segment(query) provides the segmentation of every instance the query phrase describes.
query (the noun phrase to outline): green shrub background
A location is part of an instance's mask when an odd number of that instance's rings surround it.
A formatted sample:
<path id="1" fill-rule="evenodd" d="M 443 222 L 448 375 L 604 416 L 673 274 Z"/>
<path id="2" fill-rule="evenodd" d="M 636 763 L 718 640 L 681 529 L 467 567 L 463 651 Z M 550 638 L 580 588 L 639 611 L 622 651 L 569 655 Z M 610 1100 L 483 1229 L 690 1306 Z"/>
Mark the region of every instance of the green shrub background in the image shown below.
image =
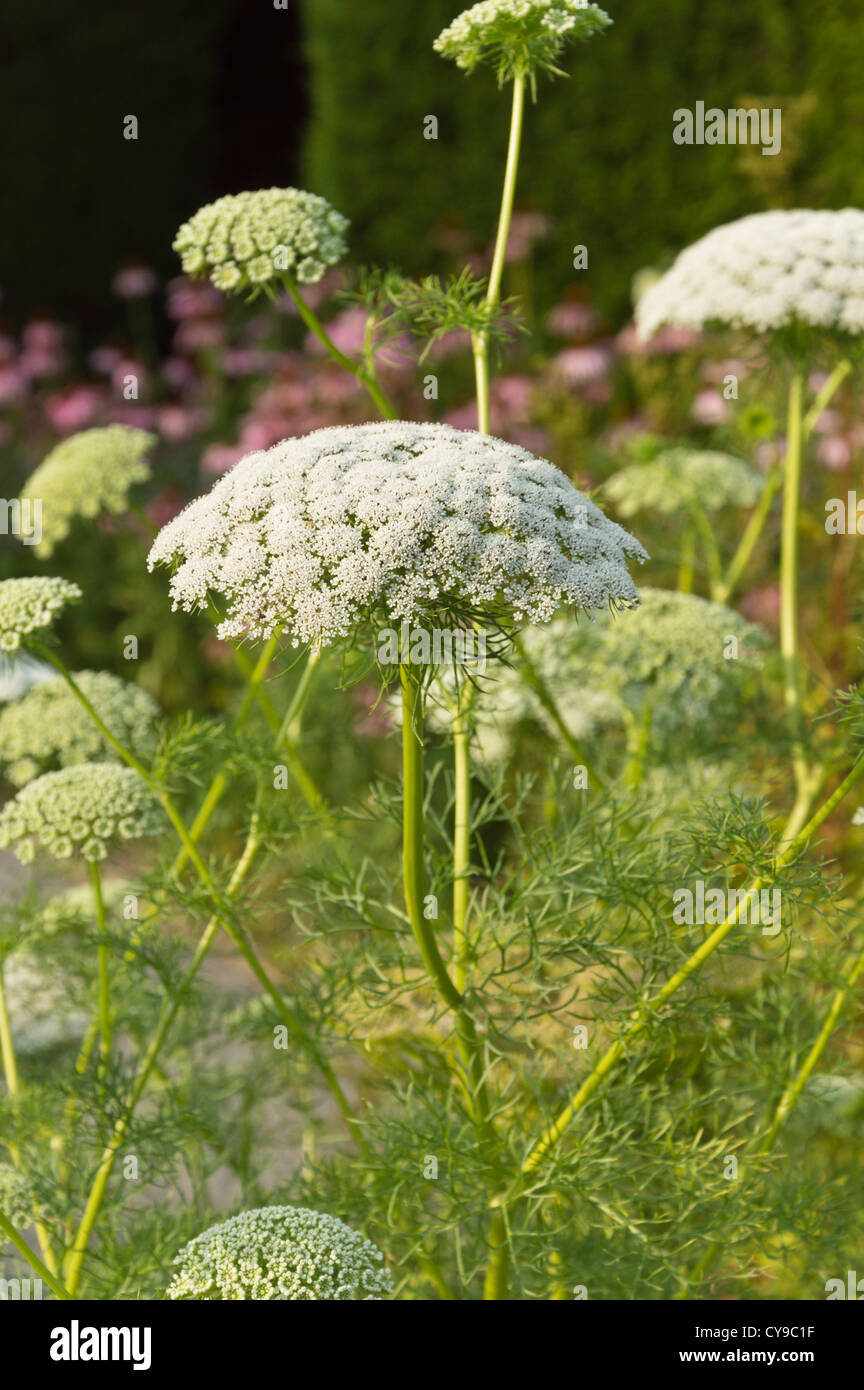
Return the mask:
<path id="1" fill-rule="evenodd" d="M 864 9 L 859 0 L 758 0 L 748 5 L 717 0 L 608 0 L 615 27 L 576 51 L 571 78 L 543 84 L 527 120 L 519 198 L 521 205 L 549 212 L 556 221 L 555 234 L 539 249 L 537 271 L 544 300 L 573 279 L 571 246 L 589 247 L 589 286 L 608 313 L 626 311 L 630 275 L 644 265 L 658 263 L 716 224 L 773 205 L 832 207 L 864 203 L 864 90 L 859 59 L 864 48 Z M 480 245 L 492 238 L 509 117 L 509 93 L 499 93 L 491 71 L 468 77 L 432 51 L 433 39 L 460 9 L 458 0 L 304 0 L 311 116 L 305 151 L 305 183 L 331 199 L 353 222 L 353 256 L 414 271 L 430 267 L 430 233 L 438 221 L 461 223 Z M 680 147 L 671 140 L 676 107 L 753 105 L 753 97 L 783 108 L 783 150 L 776 158 L 735 147 Z M 423 118 L 432 113 L 439 118 L 438 142 L 423 139 Z"/>

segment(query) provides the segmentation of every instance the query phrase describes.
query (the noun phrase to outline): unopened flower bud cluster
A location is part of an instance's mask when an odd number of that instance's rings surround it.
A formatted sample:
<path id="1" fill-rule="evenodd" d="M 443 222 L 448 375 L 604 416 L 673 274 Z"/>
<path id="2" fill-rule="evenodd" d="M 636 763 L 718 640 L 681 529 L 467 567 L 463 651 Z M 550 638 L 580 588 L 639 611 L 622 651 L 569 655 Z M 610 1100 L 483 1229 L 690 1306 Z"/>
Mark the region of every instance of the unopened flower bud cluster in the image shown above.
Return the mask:
<path id="1" fill-rule="evenodd" d="M 60 860 L 76 856 L 95 863 L 105 858 L 112 841 L 133 839 L 158 831 L 161 827 L 159 806 L 146 784 L 134 770 L 109 763 L 89 763 L 47 773 L 28 783 L 0 812 L 0 849 L 12 849 L 21 862 L 31 862 L 39 849 Z"/>

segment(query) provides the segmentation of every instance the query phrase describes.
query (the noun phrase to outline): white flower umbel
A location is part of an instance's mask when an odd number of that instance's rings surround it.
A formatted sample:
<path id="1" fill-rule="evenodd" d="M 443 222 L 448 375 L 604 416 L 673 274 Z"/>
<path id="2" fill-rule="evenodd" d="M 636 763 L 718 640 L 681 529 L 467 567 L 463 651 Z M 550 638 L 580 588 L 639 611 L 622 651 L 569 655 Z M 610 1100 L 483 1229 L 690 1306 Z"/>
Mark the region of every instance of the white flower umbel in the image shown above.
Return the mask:
<path id="1" fill-rule="evenodd" d="M 42 634 L 69 603 L 82 598 L 82 593 L 78 586 L 63 579 L 53 577 L 12 578 L 0 582 L 0 652 L 11 653 L 26 645 L 36 634 Z"/>
<path id="2" fill-rule="evenodd" d="M 606 482 L 603 489 L 604 497 L 613 503 L 619 515 L 628 518 L 646 510 L 671 515 L 697 508 L 709 513 L 729 507 L 752 508 L 758 500 L 764 483 L 761 475 L 742 460 L 726 453 L 693 449 L 682 446 L 665 450 L 648 461 L 625 466 Z"/>
<path id="3" fill-rule="evenodd" d="M 392 1278 L 383 1267 L 383 1252 L 338 1218 L 308 1209 L 285 1206 L 272 1206 L 244 1212 L 207 1230 L 184 1246 L 173 1262 L 179 1267 L 166 1293 L 169 1300 L 220 1300 L 377 1301 L 393 1293 Z"/>
<path id="4" fill-rule="evenodd" d="M 111 841 L 133 839 L 156 832 L 162 827 L 159 804 L 140 776 L 133 770 L 108 763 L 94 764 L 90 763 L 44 774 L 28 784 L 0 811 L 0 849 L 11 849 L 22 863 L 32 862 L 38 849 L 60 860 L 75 856 L 93 863 L 106 858 Z"/>
<path id="5" fill-rule="evenodd" d="M 33 549 L 42 558 L 50 556 L 56 545 L 66 537 L 76 519 L 91 520 L 102 514 L 120 515 L 128 509 L 131 488 L 150 479 L 151 470 L 145 456 L 156 443 L 156 437 L 146 431 L 122 425 L 113 425 L 81 432 L 64 440 L 53 449 L 29 478 L 21 494 L 22 498 L 41 502 L 42 536 Z"/>
<path id="6" fill-rule="evenodd" d="M 596 5 L 579 0 L 483 0 L 461 14 L 434 41 L 436 51 L 470 73 L 482 63 L 495 67 L 500 81 L 532 75 L 538 70 L 563 76 L 557 62 L 565 48 L 571 43 L 588 38 L 613 24 L 612 18 Z"/>
<path id="7" fill-rule="evenodd" d="M 266 637 L 282 629 L 296 644 L 329 645 L 361 625 L 435 624 L 435 617 L 488 616 L 488 621 L 547 621 L 561 605 L 592 609 L 638 603 L 638 593 L 626 567 L 628 559 L 645 559 L 643 546 L 578 492 L 561 470 L 514 445 L 442 424 L 387 423 L 324 429 L 249 456 L 162 530 L 150 552 L 149 563 L 175 565 L 171 588 L 175 608 L 193 611 L 214 592 L 228 609 L 218 633 L 223 637 Z"/>
<path id="8" fill-rule="evenodd" d="M 28 1175 L 15 1168 L 11 1163 L 0 1162 L 0 1209 L 12 1224 L 20 1228 L 28 1228 L 32 1221 L 34 1208 L 37 1203 L 37 1193 L 36 1186 Z"/>
<path id="9" fill-rule="evenodd" d="M 796 325 L 840 335 L 860 335 L 864 330 L 864 212 L 850 208 L 841 211 L 777 210 L 755 214 L 716 228 L 681 253 L 670 270 L 639 299 L 635 317 L 641 338 L 648 339 L 664 325 L 698 329 L 722 326 L 764 334 L 792 328 Z"/>
<path id="10" fill-rule="evenodd" d="M 226 292 L 258 291 L 271 283 L 280 284 L 286 271 L 303 284 L 315 283 L 347 253 L 345 234 L 350 223 L 322 197 L 295 188 L 274 188 L 225 196 L 202 208 L 179 229 L 173 245 L 181 257 L 183 270 L 192 277 L 207 273 L 215 287 Z"/>
<path id="11" fill-rule="evenodd" d="M 0 710 L 0 768 L 5 766 L 7 779 L 19 787 L 54 765 L 65 767 L 86 762 L 112 760 L 117 756 L 64 678 L 55 675 L 53 679 L 37 685 L 20 699 Z M 143 749 L 152 739 L 159 708 L 145 691 L 107 672 L 75 672 L 74 680 L 101 719 L 118 740 L 135 751 Z"/>

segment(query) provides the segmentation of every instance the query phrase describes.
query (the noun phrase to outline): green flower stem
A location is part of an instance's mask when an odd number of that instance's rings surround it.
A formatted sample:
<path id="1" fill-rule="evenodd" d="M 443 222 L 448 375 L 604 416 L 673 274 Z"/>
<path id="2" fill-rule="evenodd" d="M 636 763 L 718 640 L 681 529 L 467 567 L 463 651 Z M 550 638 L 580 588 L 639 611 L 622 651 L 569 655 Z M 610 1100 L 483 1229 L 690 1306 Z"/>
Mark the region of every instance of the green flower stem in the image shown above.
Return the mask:
<path id="1" fill-rule="evenodd" d="M 809 1078 L 815 1069 L 832 1035 L 851 992 L 864 972 L 864 950 L 855 959 L 842 984 L 835 992 L 821 1029 L 806 1058 L 780 1099 L 772 1121 L 756 1147 L 756 1154 L 765 1155 L 771 1151 L 781 1130 L 787 1121 Z M 712 1243 L 689 1275 L 684 1278 L 683 1289 L 675 1296 L 679 1301 L 688 1298 L 692 1287 L 701 1282 L 726 1247 L 718 1241 Z"/>
<path id="2" fill-rule="evenodd" d="M 689 523 L 685 528 L 682 535 L 677 588 L 679 593 L 692 593 L 693 589 L 697 537 L 695 527 Z"/>
<path id="3" fill-rule="evenodd" d="M 426 893 L 424 848 L 423 692 L 420 684 L 410 667 L 402 663 L 400 670 L 402 697 L 403 807 L 403 880 L 405 901 L 412 932 L 422 959 L 442 998 L 449 1007 L 459 1012 L 463 1004 L 463 996 L 451 979 L 440 955 L 432 926 L 424 914 Z"/>
<path id="4" fill-rule="evenodd" d="M 454 951 L 454 983 L 460 995 L 464 995 L 467 985 L 470 951 L 470 942 L 467 926 L 470 892 L 471 822 L 470 710 L 475 687 L 466 680 L 459 691 L 458 706 L 453 725 L 454 765 L 453 897 Z"/>
<path id="5" fill-rule="evenodd" d="M 778 467 L 773 469 L 766 475 L 759 500 L 750 518 L 726 572 L 712 596 L 716 602 L 727 604 L 745 572 L 769 516 L 772 504 L 783 478 L 783 469 Z"/>
<path id="6" fill-rule="evenodd" d="M 200 938 L 191 962 L 173 998 L 164 1001 L 157 1025 L 137 1072 L 124 1108 L 103 1151 L 74 1242 L 64 1261 L 64 1273 L 71 1295 L 75 1293 L 90 1237 L 100 1210 L 109 1178 L 119 1149 L 126 1135 L 134 1113 L 154 1069 L 161 1049 L 221 924 L 221 915 L 213 913 Z M 253 862 L 259 847 L 257 817 L 254 817 L 243 853 L 237 863 L 226 891 L 229 901 L 234 899 Z"/>
<path id="7" fill-rule="evenodd" d="M 628 785 L 634 789 L 638 788 L 644 780 L 645 766 L 653 718 L 653 706 L 647 699 L 641 721 L 637 721 L 628 710 L 627 715 L 627 738 L 629 757 L 625 773 L 625 779 Z"/>
<path id="8" fill-rule="evenodd" d="M 696 504 L 691 509 L 697 531 L 702 540 L 707 563 L 710 592 L 713 600 L 717 602 L 716 595 L 722 583 L 722 560 L 712 524 L 704 508 Z"/>
<path id="9" fill-rule="evenodd" d="M 520 659 L 520 672 L 527 685 L 533 691 L 559 731 L 571 756 L 577 765 L 584 766 L 590 771 L 590 767 L 580 744 L 568 728 L 546 683 L 537 668 L 528 655 L 521 637 L 518 633 L 513 639 L 513 646 Z M 602 787 L 606 783 L 597 772 L 591 773 Z"/>
<path id="10" fill-rule="evenodd" d="M 3 974 L 3 964 L 0 960 L 0 1051 L 7 1092 L 10 1097 L 15 1097 L 20 1094 L 21 1085 L 8 1011 Z M 49 1234 L 46 1227 L 34 1216 L 34 1225 L 42 1254 L 51 1271 L 56 1271 L 56 1263 Z M 7 1139 L 5 1143 L 15 1167 L 21 1169 L 20 1154 L 17 1144 Z"/>
<path id="11" fill-rule="evenodd" d="M 805 439 L 809 438 L 818 420 L 843 382 L 852 371 L 852 363 L 847 359 L 843 359 L 835 367 L 826 380 L 802 422 L 802 431 Z"/>
<path id="12" fill-rule="evenodd" d="M 98 970 L 98 1011 L 100 1042 L 100 1068 L 103 1073 L 110 1057 L 112 1038 L 112 1025 L 110 999 L 109 960 L 109 948 L 104 938 L 106 934 L 106 914 L 101 876 L 98 864 L 93 862 L 88 865 L 92 891 L 97 931 L 101 939 L 97 948 Z"/>
<path id="13" fill-rule="evenodd" d="M 317 316 L 303 298 L 293 276 L 286 272 L 283 276 L 285 286 L 292 298 L 304 323 L 323 345 L 331 357 L 341 366 L 351 373 L 366 390 L 385 419 L 396 419 L 396 413 L 380 386 L 375 376 L 362 365 L 351 360 L 338 348 Z"/>
<path id="14" fill-rule="evenodd" d="M 490 309 L 495 307 L 499 300 L 516 190 L 524 113 L 525 75 L 517 75 L 514 79 L 509 140 L 501 204 L 492 264 L 487 288 L 486 303 Z M 489 333 L 476 333 L 471 337 L 475 368 L 478 414 L 478 432 L 488 434 L 490 429 L 489 376 L 488 360 Z"/>
<path id="15" fill-rule="evenodd" d="M 783 496 L 781 560 L 781 606 L 780 629 L 784 692 L 793 750 L 793 768 L 798 795 L 803 797 L 809 792 L 810 772 L 807 758 L 798 643 L 798 585 L 799 521 L 803 443 L 802 425 L 803 373 L 800 369 L 794 372 L 790 383 Z"/>
<path id="16" fill-rule="evenodd" d="M 0 1211 L 0 1229 L 36 1273 L 58 1298 L 67 1301 L 73 1297 L 55 1275 L 30 1248 L 20 1234 L 4 1214 Z"/>
<path id="17" fill-rule="evenodd" d="M 19 1076 L 6 999 L 2 960 L 0 960 L 0 1051 L 7 1091 L 10 1096 L 16 1095 L 19 1090 Z"/>
<path id="18" fill-rule="evenodd" d="M 657 993 L 651 999 L 640 1003 L 623 1033 L 607 1050 L 555 1121 L 547 1127 L 532 1146 L 522 1165 L 521 1173 L 507 1199 L 523 1192 L 527 1181 L 572 1122 L 625 1054 L 626 1047 L 640 1035 L 670 999 L 715 951 L 738 923 L 742 906 L 739 902 L 734 912 L 725 918 Z M 776 870 L 791 862 L 848 793 L 864 776 L 864 754 L 853 766 L 845 778 L 793 840 L 789 842 L 776 859 Z M 765 878 L 761 876 L 746 889 L 745 903 L 765 885 Z"/>
<path id="19" fill-rule="evenodd" d="M 320 650 L 311 650 L 307 652 L 304 668 L 277 734 L 277 743 L 280 747 L 285 741 L 295 744 L 300 734 L 303 713 L 307 704 L 316 670 L 321 655 Z"/>
<path id="20" fill-rule="evenodd" d="M 278 1012 L 294 1036 L 302 1044 L 318 1067 L 326 1084 L 359 1145 L 365 1149 L 365 1140 L 357 1128 L 357 1123 L 350 1105 L 329 1063 L 268 976 L 256 954 L 248 934 L 223 914 L 218 891 L 169 793 L 142 764 L 108 729 L 59 657 L 45 648 L 46 654 L 64 678 L 103 735 L 124 761 L 139 774 L 160 802 L 210 899 L 223 927 L 272 1000 Z"/>

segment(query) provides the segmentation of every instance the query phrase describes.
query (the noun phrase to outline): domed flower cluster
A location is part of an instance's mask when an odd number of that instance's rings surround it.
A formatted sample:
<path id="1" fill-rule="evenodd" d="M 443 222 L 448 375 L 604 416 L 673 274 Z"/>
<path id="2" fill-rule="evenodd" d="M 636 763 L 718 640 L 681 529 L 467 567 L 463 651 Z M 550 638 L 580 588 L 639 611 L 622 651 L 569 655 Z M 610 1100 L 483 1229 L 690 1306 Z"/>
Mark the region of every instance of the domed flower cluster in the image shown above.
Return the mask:
<path id="1" fill-rule="evenodd" d="M 345 235 L 350 222 L 321 197 L 295 188 L 274 188 L 225 196 L 203 207 L 179 229 L 172 247 L 180 254 L 184 272 L 195 277 L 206 272 L 216 288 L 226 292 L 258 291 L 270 283 L 280 284 L 283 272 L 291 272 L 302 285 L 315 283 L 347 254 Z"/>
<path id="2" fill-rule="evenodd" d="M 122 425 L 111 425 L 81 432 L 64 440 L 54 448 L 29 478 L 21 494 L 22 499 L 40 500 L 42 505 L 42 536 L 33 549 L 40 558 L 50 556 L 57 544 L 68 535 L 75 519 L 92 519 L 104 513 L 119 515 L 128 509 L 130 488 L 149 479 L 151 471 L 145 456 L 156 443 L 156 437 L 149 432 Z"/>
<path id="3" fill-rule="evenodd" d="M 514 445 L 444 424 L 387 423 L 324 429 L 250 455 L 163 529 L 150 552 L 149 564 L 177 564 L 171 585 L 174 607 L 192 611 L 213 591 L 227 604 L 228 616 L 219 627 L 221 637 L 262 637 L 283 629 L 297 643 L 328 645 L 363 623 L 435 622 L 436 616 L 482 612 L 494 619 L 545 621 L 565 603 L 590 610 L 639 602 L 625 561 L 646 558 L 640 543 L 580 494 L 560 470 Z"/>
<path id="4" fill-rule="evenodd" d="M 574 645 L 578 665 L 573 678 L 591 688 L 615 694 L 632 711 L 652 706 L 655 727 L 672 730 L 684 724 L 694 725 L 718 714 L 740 696 L 744 674 L 758 666 L 767 639 L 763 631 L 723 605 L 689 594 L 645 587 L 641 592 L 642 603 L 638 611 L 580 626 Z"/>
<path id="5" fill-rule="evenodd" d="M 0 652 L 14 653 L 35 634 L 47 629 L 67 604 L 81 598 L 82 594 L 77 585 L 55 577 L 12 578 L 0 582 Z"/>
<path id="6" fill-rule="evenodd" d="M 830 333 L 858 335 L 864 332 L 864 212 L 851 208 L 840 211 L 776 210 L 752 215 L 716 228 L 681 253 L 670 270 L 640 298 L 635 314 L 640 335 L 645 340 L 665 325 L 696 329 L 719 326 L 768 333 L 801 324 Z"/>
<path id="7" fill-rule="evenodd" d="M 0 849 L 11 849 L 22 863 L 32 862 L 38 848 L 60 860 L 76 855 L 92 863 L 107 857 L 109 844 L 115 839 L 130 840 L 159 831 L 161 822 L 158 802 L 136 771 L 108 763 L 89 763 L 47 773 L 27 784 L 0 812 Z"/>
<path id="8" fill-rule="evenodd" d="M 29 1227 L 33 1218 L 34 1208 L 37 1204 L 37 1194 L 35 1185 L 29 1177 L 10 1164 L 4 1162 L 0 1164 L 0 1209 L 10 1222 L 19 1229 Z"/>
<path id="9" fill-rule="evenodd" d="M 6 778 L 19 787 L 55 765 L 66 767 L 81 763 L 115 759 L 116 755 L 62 676 L 36 685 L 19 700 L 0 710 L 0 767 L 6 765 Z M 145 748 L 152 740 L 155 722 L 159 714 L 158 706 L 145 691 L 109 673 L 84 671 L 75 675 L 76 683 L 114 736 L 134 750 Z"/>
<path id="10" fill-rule="evenodd" d="M 179 1268 L 166 1292 L 170 1300 L 228 1300 L 377 1301 L 393 1292 L 392 1278 L 384 1268 L 382 1251 L 337 1218 L 308 1209 L 283 1205 L 249 1210 L 213 1227 L 188 1243 L 174 1259 Z"/>
<path id="11" fill-rule="evenodd" d="M 683 446 L 662 451 L 649 461 L 627 465 L 610 478 L 603 487 L 604 497 L 614 505 L 620 515 L 628 518 L 642 511 L 652 511 L 667 515 L 698 508 L 710 513 L 730 506 L 749 508 L 755 505 L 762 491 L 763 481 L 761 475 L 740 458 L 721 452 L 696 450 Z"/>
<path id="12" fill-rule="evenodd" d="M 6 958 L 4 970 L 4 986 L 14 1047 L 19 1056 L 36 1056 L 81 1042 L 91 1019 L 76 994 L 75 982 L 61 963 L 52 954 L 37 948 L 17 948 Z M 87 884 L 88 910 L 86 921 L 92 925 L 92 891 Z"/>
<path id="13" fill-rule="evenodd" d="M 565 47 L 572 42 L 587 39 L 613 24 L 611 18 L 596 5 L 580 0 L 482 0 L 456 18 L 435 40 L 434 48 L 443 56 L 452 60 L 469 73 L 482 64 L 494 65 L 501 82 L 534 74 L 538 69 L 561 75 L 557 62 Z"/>

